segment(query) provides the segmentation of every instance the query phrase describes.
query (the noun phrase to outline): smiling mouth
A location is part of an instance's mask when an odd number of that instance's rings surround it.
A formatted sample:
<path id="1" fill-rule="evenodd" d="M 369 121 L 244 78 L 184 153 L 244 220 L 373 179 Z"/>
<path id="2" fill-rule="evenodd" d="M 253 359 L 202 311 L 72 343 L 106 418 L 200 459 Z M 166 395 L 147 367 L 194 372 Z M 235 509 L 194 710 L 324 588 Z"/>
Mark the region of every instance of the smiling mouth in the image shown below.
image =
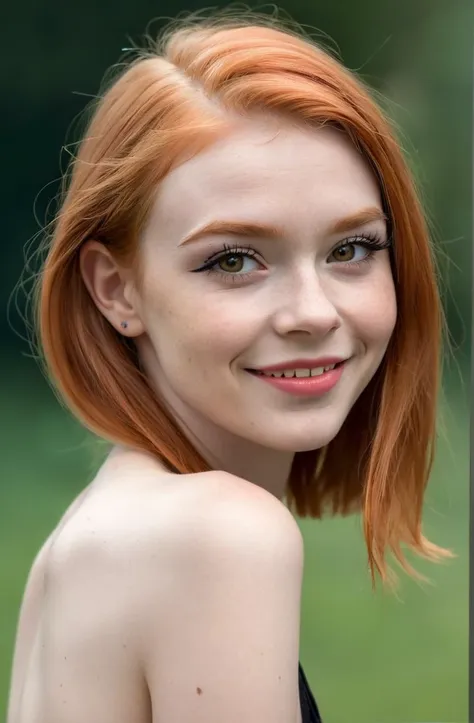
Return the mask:
<path id="1" fill-rule="evenodd" d="M 318 367 L 302 369 L 288 369 L 282 370 L 264 371 L 252 369 L 246 369 L 248 372 L 257 376 L 292 379 L 309 378 L 320 376 L 341 366 L 345 362 L 339 362 L 337 363 Z"/>
<path id="2" fill-rule="evenodd" d="M 336 387 L 343 373 L 347 359 L 337 363 L 318 367 L 261 371 L 261 370 L 245 369 L 253 376 L 282 393 L 298 397 L 317 398 L 323 396 Z"/>

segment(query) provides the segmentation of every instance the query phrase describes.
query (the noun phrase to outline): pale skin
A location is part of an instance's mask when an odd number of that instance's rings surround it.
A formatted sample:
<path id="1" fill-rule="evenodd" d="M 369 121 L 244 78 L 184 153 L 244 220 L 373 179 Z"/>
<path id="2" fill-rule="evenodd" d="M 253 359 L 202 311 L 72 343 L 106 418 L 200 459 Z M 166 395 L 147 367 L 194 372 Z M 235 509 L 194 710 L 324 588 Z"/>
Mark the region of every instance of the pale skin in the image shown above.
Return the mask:
<path id="1" fill-rule="evenodd" d="M 387 248 L 371 252 L 357 242 L 366 235 L 384 245 L 387 235 L 378 186 L 367 164 L 342 134 L 330 129 L 308 130 L 265 117 L 240 122 L 234 132 L 173 171 L 163 180 L 141 242 L 145 273 L 143 288 L 138 288 L 130 272 L 118 266 L 108 251 L 92 239 L 81 251 L 81 272 L 94 302 L 111 324 L 137 342 L 142 363 L 154 386 L 215 471 L 194 475 L 172 476 L 151 456 L 117 446 L 46 542 L 30 572 L 18 627 L 7 723 L 299 723 L 298 672 L 303 543 L 298 525 L 282 501 L 294 452 L 322 447 L 336 436 L 352 406 L 379 367 L 396 323 L 396 301 Z M 321 398 L 300 399 L 281 393 L 245 370 L 293 359 L 335 354 L 349 360 L 336 387 Z M 188 237 L 213 220 L 277 227 L 280 235 L 243 237 L 224 232 L 192 240 Z M 197 272 L 211 255 L 222 252 L 225 243 L 235 258 L 220 262 L 220 273 Z M 351 218 L 355 227 L 337 230 Z M 237 254 L 252 247 L 252 257 Z"/>

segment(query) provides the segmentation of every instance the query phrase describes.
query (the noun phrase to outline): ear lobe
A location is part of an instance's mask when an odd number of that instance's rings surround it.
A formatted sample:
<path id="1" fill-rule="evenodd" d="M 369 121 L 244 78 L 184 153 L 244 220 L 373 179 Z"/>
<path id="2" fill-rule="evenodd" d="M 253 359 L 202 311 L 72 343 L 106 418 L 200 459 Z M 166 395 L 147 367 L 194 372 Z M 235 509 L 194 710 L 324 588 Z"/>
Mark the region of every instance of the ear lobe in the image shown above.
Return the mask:
<path id="1" fill-rule="evenodd" d="M 110 252 L 102 243 L 91 240 L 85 243 L 80 251 L 80 270 L 85 285 L 95 305 L 114 327 L 123 334 L 131 337 L 140 335 L 144 332 L 144 328 L 136 310 L 130 300 L 130 283 L 129 274 L 116 261 Z M 126 322 L 126 327 L 121 326 L 122 322 Z"/>

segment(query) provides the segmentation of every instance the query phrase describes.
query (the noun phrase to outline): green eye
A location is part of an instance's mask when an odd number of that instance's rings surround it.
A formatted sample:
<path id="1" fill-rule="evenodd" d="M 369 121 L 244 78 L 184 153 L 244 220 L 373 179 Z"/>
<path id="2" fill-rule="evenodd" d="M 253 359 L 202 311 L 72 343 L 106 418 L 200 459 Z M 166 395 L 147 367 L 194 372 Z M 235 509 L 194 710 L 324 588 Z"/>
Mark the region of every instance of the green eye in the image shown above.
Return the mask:
<path id="1" fill-rule="evenodd" d="M 355 244 L 344 244 L 336 249 L 334 252 L 334 256 L 335 256 L 337 260 L 344 262 L 350 261 L 354 258 L 355 252 L 354 248 Z"/>
<path id="2" fill-rule="evenodd" d="M 244 264 L 244 255 L 230 254 L 229 255 L 223 256 L 217 261 L 219 268 L 223 271 L 227 273 L 238 273 L 242 271 Z"/>

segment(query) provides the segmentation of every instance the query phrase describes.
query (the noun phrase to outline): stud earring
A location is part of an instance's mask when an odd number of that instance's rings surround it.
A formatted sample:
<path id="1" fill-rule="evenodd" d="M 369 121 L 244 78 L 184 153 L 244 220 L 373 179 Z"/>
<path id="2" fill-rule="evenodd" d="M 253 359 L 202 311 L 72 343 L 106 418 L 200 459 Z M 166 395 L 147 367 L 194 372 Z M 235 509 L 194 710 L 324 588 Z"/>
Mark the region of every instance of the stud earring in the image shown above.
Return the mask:
<path id="1" fill-rule="evenodd" d="M 120 325 L 123 329 L 126 329 L 128 326 L 128 322 L 126 321 L 122 321 Z"/>

